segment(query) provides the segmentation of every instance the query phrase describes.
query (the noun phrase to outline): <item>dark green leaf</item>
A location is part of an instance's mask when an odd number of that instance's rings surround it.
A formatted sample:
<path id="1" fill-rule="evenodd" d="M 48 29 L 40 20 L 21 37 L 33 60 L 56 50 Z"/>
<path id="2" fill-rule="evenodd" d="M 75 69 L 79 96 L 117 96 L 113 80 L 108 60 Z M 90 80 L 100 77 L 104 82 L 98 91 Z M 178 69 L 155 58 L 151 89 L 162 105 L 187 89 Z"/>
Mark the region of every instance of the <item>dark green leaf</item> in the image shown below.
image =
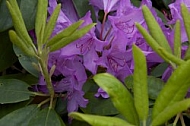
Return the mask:
<path id="1" fill-rule="evenodd" d="M 36 106 L 38 105 L 32 105 L 25 107 L 12 112 L 13 113 L 10 113 L 4 117 L 0 119 L 0 125 L 3 126 L 27 126 L 29 122 L 31 119 L 32 118 L 36 115 L 39 110 L 40 109 Z"/>
<path id="2" fill-rule="evenodd" d="M 133 125 L 132 125 L 121 119 L 114 117 L 99 116 L 95 115 L 83 114 L 75 112 L 73 112 L 68 115 L 73 118 L 81 121 L 85 121 L 92 125 L 93 126 L 135 126 Z"/>
<path id="3" fill-rule="evenodd" d="M 147 75 L 147 70 L 146 59 L 142 51 L 137 46 L 133 45 L 132 50 L 133 50 L 134 68 L 133 80 L 134 80 L 133 84 L 134 94 L 134 104 L 138 114 L 140 120 L 146 123 L 146 120 L 148 116 L 149 103 L 148 102 L 148 92 Z"/>
<path id="4" fill-rule="evenodd" d="M 134 103 L 132 95 L 130 93 L 121 82 L 114 77 L 114 76 L 107 73 L 100 73 L 102 74 L 98 74 L 93 77 L 94 80 L 102 89 L 108 93 L 114 105 L 119 112 L 126 118 L 129 123 L 137 125 L 139 124 L 138 120 L 138 116 L 136 110 L 134 106 Z"/>
<path id="5" fill-rule="evenodd" d="M 18 73 L 20 74 L 11 74 L 0 76 L 0 79 L 17 79 L 25 82 L 30 85 L 33 85 L 38 83 L 38 78 L 35 77 L 30 74 L 24 74 Z"/>
<path id="6" fill-rule="evenodd" d="M 156 77 L 161 77 L 166 69 L 168 68 L 168 63 L 164 62 L 162 63 L 161 63 L 152 70 L 150 75 Z"/>
<path id="7" fill-rule="evenodd" d="M 164 86 L 164 82 L 160 79 L 152 76 L 148 76 L 147 80 L 148 82 L 148 94 L 150 99 L 155 100 L 160 92 Z M 129 76 L 125 79 L 125 83 L 128 89 L 132 90 L 133 93 L 133 76 Z"/>
<path id="8" fill-rule="evenodd" d="M 16 110 L 26 106 L 27 105 L 29 101 L 25 101 L 17 103 L 4 104 L 0 104 L 0 119 L 4 116 Z"/>
<path id="9" fill-rule="evenodd" d="M 44 109 L 37 113 L 37 115 L 33 118 L 31 119 L 28 125 L 29 126 L 65 126 L 65 125 L 59 116 L 55 111 L 55 110 L 47 108 Z"/>
<path id="10" fill-rule="evenodd" d="M 12 43 L 11 43 L 9 38 L 8 33 L 7 31 L 0 33 L 0 40 L 1 38 L 0 43 L 0 72 L 13 65 L 13 63 L 15 63 L 17 59 L 17 58 L 12 48 Z"/>
<path id="11" fill-rule="evenodd" d="M 104 115 L 115 115 L 119 113 L 113 105 L 113 104 L 110 99 L 96 98 L 94 95 L 94 93 L 86 93 L 84 97 L 89 100 L 89 103 L 88 103 L 86 108 L 81 108 L 81 110 L 85 113 L 89 114 Z"/>
<path id="12" fill-rule="evenodd" d="M 89 0 L 79 0 L 81 1 L 77 0 L 73 0 L 73 5 L 74 3 L 75 9 L 76 9 L 79 16 L 80 17 L 82 17 L 90 10 L 92 14 L 92 18 L 95 22 L 95 13 L 92 7 L 92 6 L 89 5 Z"/>
<path id="13" fill-rule="evenodd" d="M 31 92 L 28 90 L 29 86 L 28 84 L 22 81 L 14 79 L 0 79 L 0 102 L 1 104 L 10 103 L 14 103 L 27 100 L 32 96 L 32 92 Z"/>
<path id="14" fill-rule="evenodd" d="M 177 67 L 178 68 L 174 71 L 164 87 L 161 91 L 156 100 L 153 110 L 152 118 L 153 120 L 162 112 L 169 106 L 170 106 L 179 101 L 183 100 L 186 94 L 188 89 L 190 86 L 190 76 L 189 78 L 190 72 L 190 59 L 183 64 Z"/>
<path id="15" fill-rule="evenodd" d="M 36 15 L 36 12 L 38 0 L 21 0 L 20 5 L 20 10 L 22 14 L 22 16 L 26 25 L 27 30 L 30 30 L 34 28 L 35 19 Z"/>
<path id="16" fill-rule="evenodd" d="M 33 57 L 29 56 L 26 56 L 18 47 L 14 46 L 13 47 L 13 48 L 19 60 L 19 61 L 23 68 L 33 75 L 33 76 L 38 77 L 39 77 L 39 71 L 35 68 L 34 67 L 32 64 L 33 63 L 37 63 L 37 59 Z"/>

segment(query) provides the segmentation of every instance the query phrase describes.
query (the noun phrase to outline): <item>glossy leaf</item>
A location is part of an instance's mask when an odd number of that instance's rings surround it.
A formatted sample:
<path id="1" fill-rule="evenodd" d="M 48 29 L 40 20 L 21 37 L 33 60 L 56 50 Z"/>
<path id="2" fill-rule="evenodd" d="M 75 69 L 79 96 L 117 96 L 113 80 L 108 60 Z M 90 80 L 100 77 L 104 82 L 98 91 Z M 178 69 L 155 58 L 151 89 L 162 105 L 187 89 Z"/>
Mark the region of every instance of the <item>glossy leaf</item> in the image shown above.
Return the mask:
<path id="1" fill-rule="evenodd" d="M 25 107 L 27 105 L 29 101 L 25 101 L 16 103 L 4 104 L 0 104 L 0 119 L 6 115 L 18 109 Z"/>
<path id="2" fill-rule="evenodd" d="M 89 114 L 104 115 L 114 115 L 119 114 L 119 113 L 111 101 L 111 99 L 106 99 L 99 97 L 101 98 L 96 98 L 94 95 L 94 93 L 86 93 L 84 97 L 89 100 L 89 102 L 85 108 L 81 108 L 81 109 L 85 114 Z"/>
<path id="3" fill-rule="evenodd" d="M 190 105 L 190 99 L 186 99 L 175 103 L 171 105 L 166 107 L 163 111 L 156 116 L 152 122 L 152 126 L 157 126 L 163 124 L 168 120 L 171 119 L 171 118 L 179 113 L 188 109 Z"/>
<path id="4" fill-rule="evenodd" d="M 35 116 L 36 116 L 36 115 L 39 110 L 40 109 L 36 106 L 38 105 L 32 105 L 25 107 L 14 111 L 12 112 L 0 119 L 0 125 L 3 126 L 27 126 L 29 122 L 31 119 L 32 118 Z"/>
<path id="5" fill-rule="evenodd" d="M 162 63 L 161 63 L 154 68 L 152 69 L 154 70 L 152 70 L 150 75 L 156 77 L 161 77 L 165 71 L 168 67 L 168 63 L 164 62 Z"/>
<path id="6" fill-rule="evenodd" d="M 19 4 L 18 0 L 17 1 L 19 5 L 20 5 L 20 10 L 22 14 L 23 19 L 25 23 L 26 27 L 28 31 L 34 29 L 36 14 L 38 0 L 19 0 L 21 1 L 20 4 Z"/>
<path id="7" fill-rule="evenodd" d="M 164 82 L 159 78 L 157 78 L 153 76 L 148 76 L 147 80 L 148 82 L 148 93 L 149 99 L 155 100 L 160 92 L 164 86 Z M 133 93 L 133 76 L 129 76 L 125 79 L 125 83 L 128 89 L 130 89 Z"/>
<path id="8" fill-rule="evenodd" d="M 117 126 L 115 125 L 120 126 L 135 126 L 131 124 L 130 124 L 123 120 L 115 117 L 111 117 L 101 116 L 95 115 L 83 114 L 75 112 L 73 112 L 68 115 L 73 118 L 81 121 L 85 121 L 92 125 L 93 126 Z"/>
<path id="9" fill-rule="evenodd" d="M 52 45 L 58 41 L 59 41 L 63 38 L 67 37 L 73 34 L 80 26 L 84 21 L 82 20 L 77 21 L 79 22 L 74 23 L 68 27 L 58 34 L 53 37 L 48 41 L 47 46 L 51 46 Z"/>
<path id="10" fill-rule="evenodd" d="M 189 79 L 190 71 L 190 61 L 186 61 L 185 63 L 177 67 L 178 68 L 174 71 L 164 87 L 161 91 L 156 100 L 153 110 L 152 119 L 158 118 L 157 117 L 160 113 L 164 111 L 167 106 L 170 106 L 179 101 L 183 100 L 183 99 L 185 96 L 189 87 L 190 87 L 190 77 Z"/>
<path id="11" fill-rule="evenodd" d="M 140 24 L 136 23 L 136 26 L 145 39 L 146 41 L 156 53 L 162 57 L 166 62 L 170 63 L 172 62 L 178 65 L 182 64 L 183 63 L 185 62 L 181 59 L 171 54 L 159 45 L 153 37 L 147 32 L 145 28 L 143 28 Z"/>
<path id="12" fill-rule="evenodd" d="M 188 10 L 188 9 L 184 3 L 182 3 L 181 6 L 181 11 L 182 15 L 185 28 L 188 39 L 190 42 L 190 22 L 189 17 L 190 19 L 190 14 Z M 190 57 L 190 46 L 189 46 L 186 52 L 184 59 L 189 59 Z"/>
<path id="13" fill-rule="evenodd" d="M 50 37 L 52 33 L 52 31 L 53 31 L 56 24 L 57 18 L 58 18 L 61 7 L 61 3 L 60 5 L 59 3 L 53 12 L 45 28 L 45 32 L 43 42 L 43 44 L 47 42 L 47 41 Z"/>
<path id="14" fill-rule="evenodd" d="M 50 52 L 55 51 L 59 49 L 62 48 L 72 42 L 80 38 L 86 34 L 95 24 L 93 23 L 91 24 L 90 24 L 76 31 L 70 36 L 64 38 L 50 46 L 50 51 L 52 51 Z"/>
<path id="15" fill-rule="evenodd" d="M 175 25 L 175 30 L 174 43 L 174 55 L 179 58 L 181 58 L 181 35 L 180 30 L 181 32 L 180 27 L 180 21 L 178 20 Z"/>
<path id="16" fill-rule="evenodd" d="M 130 93 L 121 82 L 114 77 L 114 76 L 107 73 L 100 73 L 102 74 L 98 74 L 93 77 L 94 81 L 105 91 L 107 92 L 110 97 L 112 101 L 112 102 L 118 111 L 126 118 L 129 123 L 137 125 L 139 124 L 138 120 L 138 116 L 136 110 L 134 106 L 134 103 L 132 95 Z"/>
<path id="17" fill-rule="evenodd" d="M 148 8 L 148 7 L 144 5 L 143 7 L 142 5 L 142 8 L 143 14 L 147 24 L 149 30 L 151 35 L 161 47 L 162 47 L 170 53 L 172 53 L 172 51 L 168 42 L 163 32 L 162 31 L 162 30 L 157 22 L 151 12 Z"/>
<path id="18" fill-rule="evenodd" d="M 55 110 L 47 108 L 44 109 L 37 113 L 37 115 L 31 119 L 28 125 L 29 126 L 65 126 L 65 125 L 62 120 L 55 111 Z"/>
<path id="19" fill-rule="evenodd" d="M 28 84 L 22 81 L 14 79 L 0 79 L 0 103 L 4 104 L 7 103 L 14 103 L 27 100 L 32 96 L 32 92 L 31 92 L 28 90 L 29 86 Z"/>
<path id="20" fill-rule="evenodd" d="M 133 45 L 132 50 L 133 48 L 134 67 L 133 81 L 134 97 L 134 104 L 137 111 L 139 117 L 141 121 L 146 122 L 146 120 L 148 116 L 149 103 L 148 102 L 148 93 L 147 74 L 147 70 L 146 59 L 143 53 L 137 46 Z"/>
<path id="21" fill-rule="evenodd" d="M 34 57 L 28 56 L 22 52 L 19 48 L 13 45 L 13 50 L 14 48 L 15 53 L 17 56 L 19 61 L 23 68 L 33 75 L 33 76 L 38 77 L 39 77 L 39 73 L 40 75 L 39 71 L 31 64 L 36 63 L 37 65 L 37 59 Z"/>
<path id="22" fill-rule="evenodd" d="M 8 9 L 6 5 L 6 0 L 1 0 L 0 3 L 0 32 L 5 31 L 6 30 L 12 26 L 12 20 Z"/>
<path id="23" fill-rule="evenodd" d="M 8 68 L 14 64 L 17 60 L 17 58 L 12 48 L 12 43 L 11 43 L 9 38 L 8 33 L 6 30 L 5 32 L 1 32 L 0 35 L 0 40 L 1 38 L 0 45 L 0 72 Z"/>

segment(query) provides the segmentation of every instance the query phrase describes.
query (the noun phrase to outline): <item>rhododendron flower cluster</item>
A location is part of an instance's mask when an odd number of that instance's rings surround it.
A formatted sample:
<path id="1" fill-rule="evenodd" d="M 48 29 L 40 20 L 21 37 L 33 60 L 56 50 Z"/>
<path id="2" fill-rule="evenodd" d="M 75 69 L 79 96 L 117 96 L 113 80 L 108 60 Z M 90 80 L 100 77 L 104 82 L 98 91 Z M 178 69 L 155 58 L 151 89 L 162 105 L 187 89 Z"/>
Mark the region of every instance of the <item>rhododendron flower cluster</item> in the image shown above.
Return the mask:
<path id="1" fill-rule="evenodd" d="M 182 31 L 182 43 L 187 41 L 187 37 L 185 31 L 182 19 L 180 12 L 180 3 L 184 2 L 190 10 L 190 0 L 177 0 L 173 3 L 169 5 L 171 12 L 172 19 L 167 19 L 167 15 L 166 17 L 167 23 L 162 22 L 161 18 L 157 14 L 155 10 L 152 6 L 152 2 L 149 0 L 142 0 L 140 7 L 136 7 L 128 0 L 89 0 L 89 4 L 93 6 L 95 11 L 97 25 L 89 31 L 86 35 L 63 48 L 57 51 L 50 53 L 49 58 L 48 64 L 49 70 L 54 64 L 56 67 L 55 71 L 52 76 L 52 80 L 55 92 L 60 92 L 58 93 L 67 92 L 66 96 L 63 100 L 67 100 L 67 108 L 68 112 L 76 111 L 80 107 L 85 107 L 89 101 L 83 97 L 84 93 L 82 90 L 83 85 L 91 76 L 96 74 L 100 71 L 110 73 L 122 81 L 128 76 L 132 74 L 134 68 L 132 54 L 132 44 L 136 45 L 142 50 L 145 55 L 147 59 L 148 70 L 163 62 L 164 62 L 147 44 L 142 35 L 140 34 L 135 26 L 135 22 L 140 23 L 143 27 L 147 28 L 142 12 L 141 6 L 146 5 L 149 7 L 166 36 L 171 46 L 173 46 L 173 38 L 174 32 L 172 28 L 167 26 L 175 24 L 176 20 L 180 19 L 181 23 Z M 85 26 L 93 22 L 91 16 L 91 11 L 87 12 L 85 16 L 80 19 L 71 0 L 61 0 L 62 4 L 62 9 L 60 13 L 54 30 L 52 36 L 57 34 L 73 23 L 79 20 L 84 20 L 84 21 L 81 27 Z M 47 92 L 46 85 L 42 75 L 39 81 L 38 90 L 45 92 Z M 57 0 L 49 0 L 49 6 L 48 11 L 50 15 L 51 15 L 57 4 Z M 173 69 L 169 67 L 164 73 L 162 77 L 165 81 L 169 77 Z M 95 95 L 97 97 L 101 96 L 105 98 L 110 97 L 100 88 Z M 99 21 L 99 12 L 103 10 L 104 14 L 103 19 Z M 182 47 L 183 52 L 187 47 Z M 91 73 L 91 75 L 88 74 L 87 75 L 87 71 Z"/>

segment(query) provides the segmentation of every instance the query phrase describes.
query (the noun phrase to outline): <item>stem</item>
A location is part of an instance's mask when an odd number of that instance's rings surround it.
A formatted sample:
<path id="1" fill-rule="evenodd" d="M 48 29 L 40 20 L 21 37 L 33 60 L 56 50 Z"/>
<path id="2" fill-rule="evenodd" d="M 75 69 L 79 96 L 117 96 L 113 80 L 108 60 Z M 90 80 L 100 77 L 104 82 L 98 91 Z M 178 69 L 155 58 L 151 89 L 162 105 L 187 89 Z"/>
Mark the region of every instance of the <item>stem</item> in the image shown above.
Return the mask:
<path id="1" fill-rule="evenodd" d="M 30 92 L 33 94 L 39 96 L 51 96 L 49 94 L 45 94 L 38 92 Z"/>
<path id="2" fill-rule="evenodd" d="M 37 105 L 39 106 L 37 107 L 40 107 L 44 104 L 50 101 L 50 98 L 48 98 Z"/>
<path id="3" fill-rule="evenodd" d="M 100 40 L 103 40 L 103 35 L 104 27 L 106 19 L 108 13 L 106 12 L 105 11 L 104 17 L 102 23 L 100 36 Z"/>
<path id="4" fill-rule="evenodd" d="M 184 121 L 183 116 L 180 112 L 180 119 L 182 126 L 186 126 L 185 122 Z"/>
<path id="5" fill-rule="evenodd" d="M 174 121 L 173 126 L 176 126 L 177 123 L 181 114 L 180 113 L 178 114 L 177 115 Z"/>

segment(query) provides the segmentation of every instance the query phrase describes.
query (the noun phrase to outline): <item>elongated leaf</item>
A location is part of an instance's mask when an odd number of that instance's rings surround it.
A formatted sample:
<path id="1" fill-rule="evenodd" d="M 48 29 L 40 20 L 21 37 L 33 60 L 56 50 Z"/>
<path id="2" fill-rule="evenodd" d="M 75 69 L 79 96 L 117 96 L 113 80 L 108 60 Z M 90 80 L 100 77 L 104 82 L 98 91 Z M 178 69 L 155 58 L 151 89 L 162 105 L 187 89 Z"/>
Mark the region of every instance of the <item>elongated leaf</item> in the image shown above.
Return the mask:
<path id="1" fill-rule="evenodd" d="M 184 3 L 182 3 L 181 6 L 181 11 L 184 23 L 186 32 L 187 34 L 188 39 L 190 42 L 190 19 L 189 21 L 190 17 L 190 14 L 188 10 L 188 9 Z M 184 59 L 189 59 L 190 57 L 190 46 L 189 46 L 186 52 Z"/>
<path id="2" fill-rule="evenodd" d="M 172 51 L 168 42 L 158 23 L 157 22 L 151 12 L 148 8 L 148 7 L 144 5 L 142 8 L 143 14 L 147 24 L 149 30 L 151 35 L 161 47 L 162 47 L 170 53 L 172 53 Z"/>
<path id="3" fill-rule="evenodd" d="M 107 73 L 101 73 L 103 74 L 98 74 L 93 77 L 94 81 L 104 90 L 108 93 L 114 105 L 119 112 L 126 118 L 129 123 L 133 124 L 138 125 L 138 118 L 136 110 L 134 106 L 134 102 L 132 97 L 129 91 L 125 88 L 123 84 L 113 76 Z"/>
<path id="4" fill-rule="evenodd" d="M 47 42 L 47 41 L 50 37 L 52 33 L 52 32 L 54 29 L 57 19 L 58 18 L 61 7 L 61 4 L 58 4 L 51 16 L 45 28 L 45 32 L 43 42 L 43 44 Z"/>
<path id="5" fill-rule="evenodd" d="M 50 49 L 51 53 L 53 51 L 59 50 L 58 49 L 62 48 L 72 42 L 80 38 L 86 34 L 95 24 L 93 23 L 91 24 L 90 24 L 76 31 L 70 36 L 64 38 L 54 44 L 50 46 Z"/>
<path id="6" fill-rule="evenodd" d="M 179 19 L 176 23 L 175 28 L 174 44 L 174 55 L 179 58 L 181 58 L 181 35 L 180 30 L 181 32 L 180 27 L 180 23 Z"/>
<path id="7" fill-rule="evenodd" d="M 131 124 L 130 124 L 123 120 L 115 117 L 98 116 L 96 115 L 82 114 L 77 112 L 73 112 L 68 115 L 73 118 L 81 121 L 85 121 L 89 123 L 90 125 L 95 126 L 135 126 Z"/>
<path id="8" fill-rule="evenodd" d="M 17 35 L 15 31 L 11 30 L 10 29 L 9 34 L 11 42 L 17 46 L 26 54 L 30 56 L 35 56 L 35 52 L 34 52 L 33 48 L 30 47 L 26 44 L 28 43 L 26 43 Z"/>
<path id="9" fill-rule="evenodd" d="M 29 85 L 22 81 L 14 79 L 0 79 L 0 103 L 4 104 L 7 103 L 14 103 L 27 100 L 32 96 L 32 93 L 28 90 L 29 86 Z"/>
<path id="10" fill-rule="evenodd" d="M 16 0 L 7 0 L 6 3 L 7 1 L 7 5 L 9 9 L 13 22 L 15 29 L 19 37 L 27 44 L 31 47 L 34 47 L 33 43 L 29 35 L 28 34 L 27 30 L 25 26 L 24 19 L 23 21 L 22 15 L 20 11 Z"/>
<path id="11" fill-rule="evenodd" d="M 146 120 L 148 116 L 149 103 L 148 102 L 148 94 L 147 73 L 147 68 L 146 61 L 145 57 L 143 53 L 137 46 L 133 45 L 133 49 L 134 65 L 135 66 L 134 71 L 133 77 L 134 81 L 133 83 L 134 95 L 134 101 L 135 107 L 137 111 L 139 117 L 142 121 L 146 121 Z"/>
<path id="12" fill-rule="evenodd" d="M 39 110 L 40 109 L 36 106 L 38 105 L 31 105 L 26 107 L 25 107 L 12 112 L 0 119 L 0 125 L 3 126 L 27 126 L 29 122 L 31 119 L 32 118 L 36 115 Z"/>
<path id="13" fill-rule="evenodd" d="M 177 67 L 177 69 L 176 69 L 168 80 L 166 84 L 162 90 L 161 91 L 157 99 L 156 100 L 153 110 L 152 119 L 158 118 L 157 117 L 161 112 L 163 112 L 166 107 L 172 105 L 177 102 L 184 99 L 182 98 L 186 97 L 185 96 L 189 87 L 190 87 L 190 77 L 189 79 L 190 71 L 190 61 L 186 61 L 185 63 Z"/>
<path id="14" fill-rule="evenodd" d="M 31 119 L 28 125 L 29 126 L 65 126 L 65 125 L 62 120 L 53 109 L 46 108 L 37 113 L 37 115 L 33 118 Z"/>
<path id="15" fill-rule="evenodd" d="M 170 63 L 172 62 L 178 65 L 182 64 L 183 63 L 185 62 L 183 60 L 179 58 L 174 56 L 167 51 L 158 44 L 154 38 L 152 38 L 152 36 L 147 32 L 145 28 L 143 28 L 140 24 L 136 23 L 136 26 L 143 36 L 148 44 L 149 44 L 149 47 L 150 45 L 152 49 L 159 55 L 167 62 Z"/>
<path id="16" fill-rule="evenodd" d="M 48 4 L 48 0 L 38 0 L 37 11 L 35 25 L 35 31 L 37 39 L 38 44 L 41 45 L 42 45 L 43 41 L 42 43 L 43 40 L 45 27 L 47 16 L 47 10 Z"/>
<path id="17" fill-rule="evenodd" d="M 185 110 L 187 110 L 190 105 L 190 99 L 186 99 L 175 103 L 172 105 L 165 108 L 162 112 L 158 114 L 156 118 L 154 118 L 153 122 L 152 120 L 152 125 L 155 126 L 157 126 L 163 124 L 168 120 L 177 114 Z"/>
<path id="18" fill-rule="evenodd" d="M 65 29 L 57 35 L 56 35 L 48 41 L 47 46 L 51 46 L 52 45 L 58 41 L 59 41 L 63 38 L 69 36 L 76 31 L 79 27 L 84 21 L 82 20 L 77 21 L 79 22 L 74 23 Z"/>

